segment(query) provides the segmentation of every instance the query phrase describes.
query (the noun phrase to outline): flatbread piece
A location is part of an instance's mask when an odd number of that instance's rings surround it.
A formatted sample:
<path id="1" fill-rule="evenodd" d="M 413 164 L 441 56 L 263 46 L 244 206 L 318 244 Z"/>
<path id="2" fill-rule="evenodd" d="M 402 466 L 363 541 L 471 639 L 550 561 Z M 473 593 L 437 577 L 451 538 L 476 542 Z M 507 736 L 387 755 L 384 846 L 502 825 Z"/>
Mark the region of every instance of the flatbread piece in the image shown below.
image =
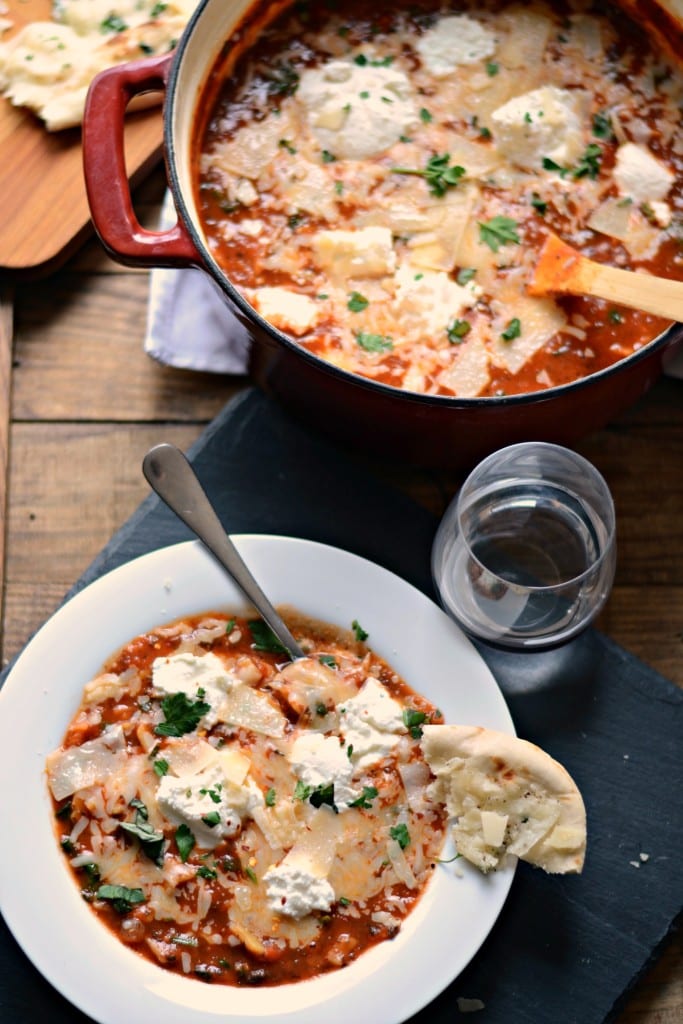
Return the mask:
<path id="1" fill-rule="evenodd" d="M 431 791 L 431 798 L 445 804 L 448 814 L 454 819 L 453 832 L 457 852 L 484 872 L 496 869 L 508 855 L 514 855 L 551 873 L 581 872 L 586 848 L 586 815 L 583 800 L 577 786 L 565 768 L 539 747 L 515 736 L 475 726 L 447 725 L 429 725 L 424 727 L 421 747 L 435 779 Z"/>

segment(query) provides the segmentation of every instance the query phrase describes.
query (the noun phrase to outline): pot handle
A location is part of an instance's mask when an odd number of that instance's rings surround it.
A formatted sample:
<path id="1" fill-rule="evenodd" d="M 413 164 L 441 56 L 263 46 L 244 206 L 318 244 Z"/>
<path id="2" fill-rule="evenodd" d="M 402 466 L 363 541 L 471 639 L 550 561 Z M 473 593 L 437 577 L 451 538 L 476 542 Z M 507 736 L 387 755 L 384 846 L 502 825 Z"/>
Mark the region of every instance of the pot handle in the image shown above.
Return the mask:
<path id="1" fill-rule="evenodd" d="M 132 98 L 148 91 L 165 91 L 168 75 L 174 54 L 169 53 L 109 68 L 96 76 L 89 89 L 86 101 L 82 134 L 84 177 L 93 224 L 105 248 L 113 258 L 127 265 L 153 267 L 179 267 L 202 264 L 202 259 L 184 225 L 179 221 L 170 229 L 160 232 L 151 232 L 141 226 L 134 212 L 126 168 L 124 146 L 124 128 L 126 108 Z"/>

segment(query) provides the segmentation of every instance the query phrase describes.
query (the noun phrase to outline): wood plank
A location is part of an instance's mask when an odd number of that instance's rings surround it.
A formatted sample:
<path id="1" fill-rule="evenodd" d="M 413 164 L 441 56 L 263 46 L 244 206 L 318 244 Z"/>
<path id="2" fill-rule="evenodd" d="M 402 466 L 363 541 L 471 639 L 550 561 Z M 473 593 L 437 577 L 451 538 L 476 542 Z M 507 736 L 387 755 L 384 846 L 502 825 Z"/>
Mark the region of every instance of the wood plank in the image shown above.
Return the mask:
<path id="1" fill-rule="evenodd" d="M 14 289 L 8 282 L 0 282 L 0 646 L 2 642 L 4 615 L 5 579 L 6 518 L 8 491 L 9 439 L 11 398 L 11 375 L 13 344 L 13 311 Z"/>
<path id="2" fill-rule="evenodd" d="M 204 423 L 188 425 L 146 425 L 14 424 L 11 434 L 12 462 L 10 475 L 11 503 L 8 516 L 7 589 L 6 631 L 2 651 L 3 664 L 13 657 L 54 609 L 70 587 L 150 491 L 140 469 L 143 454 L 153 445 L 166 439 L 186 450 L 201 433 Z M 40 552 L 39 572 L 36 562 L 36 552 Z"/>
<path id="3" fill-rule="evenodd" d="M 148 277 L 140 274 L 87 275 L 65 272 L 43 283 L 39 291 L 25 284 L 17 288 L 13 404 L 13 417 L 18 420 L 146 421 L 201 421 L 212 419 L 233 394 L 243 386 L 245 379 L 177 370 L 159 365 L 144 353 L 143 344 L 146 326 Z"/>

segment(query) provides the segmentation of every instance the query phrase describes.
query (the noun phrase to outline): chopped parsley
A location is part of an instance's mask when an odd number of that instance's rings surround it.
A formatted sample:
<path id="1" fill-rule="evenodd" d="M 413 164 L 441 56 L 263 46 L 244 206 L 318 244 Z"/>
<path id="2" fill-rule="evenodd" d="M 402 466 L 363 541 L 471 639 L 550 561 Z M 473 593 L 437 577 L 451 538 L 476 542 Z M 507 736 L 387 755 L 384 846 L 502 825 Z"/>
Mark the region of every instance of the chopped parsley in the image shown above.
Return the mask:
<path id="1" fill-rule="evenodd" d="M 324 805 L 328 805 L 338 814 L 338 809 L 334 801 L 334 782 L 322 784 L 316 787 L 305 784 L 302 780 L 298 780 L 295 787 L 294 794 L 294 798 L 301 801 L 309 800 L 312 806 L 318 808 Z"/>
<path id="2" fill-rule="evenodd" d="M 347 308 L 352 312 L 361 312 L 367 308 L 369 304 L 369 300 L 360 293 L 356 291 L 352 291 L 347 302 Z"/>
<path id="3" fill-rule="evenodd" d="M 213 828 L 217 826 L 220 822 L 220 814 L 216 811 L 212 811 L 204 815 L 201 820 L 209 827 Z"/>
<path id="4" fill-rule="evenodd" d="M 547 210 L 548 203 L 543 200 L 537 192 L 532 192 L 531 205 L 540 216 L 544 216 Z"/>
<path id="5" fill-rule="evenodd" d="M 182 862 L 185 863 L 196 844 L 195 836 L 186 824 L 180 824 L 175 834 L 175 839 L 179 854 Z"/>
<path id="6" fill-rule="evenodd" d="M 100 31 L 103 33 L 107 33 L 111 32 L 120 33 L 126 30 L 128 26 L 121 16 L 113 12 L 112 11 L 100 24 Z"/>
<path id="7" fill-rule="evenodd" d="M 614 138 L 614 134 L 610 115 L 606 112 L 602 111 L 597 111 L 593 117 L 592 126 L 592 135 L 610 142 Z"/>
<path id="8" fill-rule="evenodd" d="M 279 146 L 287 150 L 291 155 L 296 155 L 297 151 L 296 147 L 287 139 L 284 138 L 279 140 Z"/>
<path id="9" fill-rule="evenodd" d="M 464 338 L 471 330 L 471 325 L 469 321 L 461 319 L 455 319 L 446 329 L 448 339 L 451 344 L 460 344 Z"/>
<path id="10" fill-rule="evenodd" d="M 519 318 L 514 318 L 509 321 L 507 326 L 503 332 L 501 332 L 501 338 L 507 341 L 513 340 L 521 335 L 521 323 Z"/>
<path id="11" fill-rule="evenodd" d="M 316 714 L 320 717 L 325 717 L 328 713 L 328 709 L 326 705 L 321 702 L 316 705 Z"/>
<path id="12" fill-rule="evenodd" d="M 494 77 L 498 74 L 500 69 L 498 63 L 494 62 L 487 62 L 486 67 L 486 72 L 489 77 Z"/>
<path id="13" fill-rule="evenodd" d="M 104 884 L 99 887 L 96 894 L 97 898 L 109 901 L 117 912 L 123 914 L 128 913 L 134 905 L 145 902 L 145 896 L 143 890 L 139 888 L 129 888 L 125 886 Z"/>
<path id="14" fill-rule="evenodd" d="M 433 121 L 433 116 L 430 111 L 425 108 L 421 108 L 419 114 L 420 118 L 423 123 L 427 124 Z"/>
<path id="15" fill-rule="evenodd" d="M 608 313 L 608 317 L 611 323 L 617 324 L 623 322 L 623 316 L 619 311 L 615 309 L 611 309 Z"/>
<path id="16" fill-rule="evenodd" d="M 210 788 L 202 787 L 199 791 L 200 795 L 204 796 L 208 795 L 212 802 L 217 803 L 221 803 L 221 797 L 220 790 L 223 786 L 219 783 L 215 788 Z"/>
<path id="17" fill-rule="evenodd" d="M 225 628 L 226 635 L 230 635 L 236 626 L 236 618 L 232 618 L 226 621 L 226 626 L 226 630 Z"/>
<path id="18" fill-rule="evenodd" d="M 248 623 L 252 636 L 254 650 L 266 652 L 287 654 L 289 653 L 281 643 L 267 624 L 261 619 L 253 620 Z"/>
<path id="19" fill-rule="evenodd" d="M 419 176 L 424 178 L 429 187 L 430 193 L 438 197 L 443 197 L 449 188 L 456 187 L 466 172 L 464 167 L 460 165 L 451 165 L 449 152 L 432 156 L 428 161 L 424 169 L 393 167 L 391 169 L 393 173 Z"/>
<path id="20" fill-rule="evenodd" d="M 323 148 L 321 156 L 323 163 L 330 163 L 336 161 L 336 156 L 327 150 Z"/>
<path id="21" fill-rule="evenodd" d="M 267 88 L 270 95 L 287 96 L 291 95 L 297 90 L 300 79 L 299 75 L 289 63 L 282 63 L 264 72 L 268 82 Z"/>
<path id="22" fill-rule="evenodd" d="M 355 807 L 363 809 L 371 809 L 372 804 L 372 800 L 378 796 L 378 791 L 376 787 L 372 786 L 363 786 L 362 794 L 348 804 L 349 807 Z"/>
<path id="23" fill-rule="evenodd" d="M 333 669 L 337 669 L 337 663 L 334 656 L 327 654 L 321 654 L 318 659 L 319 663 Z"/>
<path id="24" fill-rule="evenodd" d="M 244 872 L 245 874 L 253 884 L 258 884 L 258 880 L 255 872 L 251 867 L 247 867 Z"/>
<path id="25" fill-rule="evenodd" d="M 426 722 L 428 717 L 426 713 L 412 708 L 404 708 L 402 714 L 403 723 L 409 731 L 412 738 L 417 739 L 421 738 L 423 734 L 422 725 Z"/>
<path id="26" fill-rule="evenodd" d="M 476 268 L 461 268 L 458 272 L 456 280 L 459 285 L 464 286 L 472 280 L 476 274 Z"/>
<path id="27" fill-rule="evenodd" d="M 520 239 L 517 231 L 518 225 L 516 221 L 504 215 L 498 215 L 485 222 L 479 221 L 480 238 L 481 242 L 487 245 L 493 252 L 498 252 L 500 246 L 508 242 L 520 244 Z"/>
<path id="28" fill-rule="evenodd" d="M 368 638 L 369 634 L 362 628 L 358 621 L 354 619 L 352 623 L 352 629 L 354 633 L 355 639 L 359 642 L 365 642 Z"/>
<path id="29" fill-rule="evenodd" d="M 391 827 L 389 830 L 390 837 L 398 842 L 399 845 L 402 850 L 406 849 L 410 842 L 410 837 L 407 825 L 403 823 Z"/>
<path id="30" fill-rule="evenodd" d="M 155 726 L 155 734 L 165 736 L 178 737 L 195 730 L 203 715 L 210 710 L 210 704 L 200 699 L 194 701 L 190 700 L 185 693 L 179 692 L 165 697 L 160 704 L 165 717 L 165 721 Z"/>
<path id="31" fill-rule="evenodd" d="M 390 338 L 377 334 L 360 331 L 356 334 L 357 344 L 363 349 L 368 352 L 376 352 L 391 351 L 393 348 L 393 343 Z"/>
<path id="32" fill-rule="evenodd" d="M 389 55 L 383 58 L 371 59 L 361 53 L 354 57 L 354 62 L 359 66 L 388 67 L 392 64 L 394 57 Z"/>
<path id="33" fill-rule="evenodd" d="M 169 762 L 162 758 L 160 758 L 154 761 L 153 766 L 155 772 L 157 776 L 162 777 L 168 773 L 169 769 Z"/>
<path id="34" fill-rule="evenodd" d="M 568 168 L 563 167 L 555 161 L 548 157 L 544 157 L 542 161 L 542 165 L 545 170 L 553 171 L 557 173 L 563 178 L 568 172 Z"/>
<path id="35" fill-rule="evenodd" d="M 217 878 L 217 874 L 216 870 L 205 865 L 201 865 L 197 870 L 197 874 L 198 876 L 208 880 L 214 880 Z"/>
<path id="36" fill-rule="evenodd" d="M 603 153 L 602 148 L 596 143 L 589 143 L 579 161 L 573 172 L 573 177 L 577 179 L 586 176 L 593 180 L 597 178 L 600 170 L 600 164 Z"/>
<path id="37" fill-rule="evenodd" d="M 271 807 L 275 805 L 276 801 L 276 792 L 274 788 L 270 787 L 267 791 L 265 795 L 265 802 L 266 806 Z"/>
<path id="38" fill-rule="evenodd" d="M 167 8 L 168 4 L 163 0 L 158 0 L 151 9 L 150 14 L 151 18 L 156 18 L 160 16 Z"/>

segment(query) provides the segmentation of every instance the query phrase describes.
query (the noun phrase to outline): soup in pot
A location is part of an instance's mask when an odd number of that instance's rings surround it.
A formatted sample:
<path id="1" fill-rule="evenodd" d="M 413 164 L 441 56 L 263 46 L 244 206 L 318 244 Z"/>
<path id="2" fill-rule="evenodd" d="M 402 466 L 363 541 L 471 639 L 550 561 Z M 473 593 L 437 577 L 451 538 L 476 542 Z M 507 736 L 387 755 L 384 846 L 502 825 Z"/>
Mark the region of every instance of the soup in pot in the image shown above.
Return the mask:
<path id="1" fill-rule="evenodd" d="M 617 9 L 591 2 L 446 4 L 349 3 L 296 3 L 269 22 L 254 44 L 234 58 L 228 46 L 206 84 L 196 131 L 194 172 L 197 204 L 209 248 L 229 279 L 263 318 L 315 355 L 353 374 L 412 392 L 470 398 L 535 392 L 574 381 L 621 360 L 661 334 L 668 322 L 645 313 L 587 297 L 531 298 L 526 286 L 548 230 L 555 232 L 589 258 L 639 272 L 683 279 L 683 136 L 680 131 L 683 76 L 648 43 L 643 30 Z M 262 7 L 252 9 L 246 25 L 264 15 Z"/>

